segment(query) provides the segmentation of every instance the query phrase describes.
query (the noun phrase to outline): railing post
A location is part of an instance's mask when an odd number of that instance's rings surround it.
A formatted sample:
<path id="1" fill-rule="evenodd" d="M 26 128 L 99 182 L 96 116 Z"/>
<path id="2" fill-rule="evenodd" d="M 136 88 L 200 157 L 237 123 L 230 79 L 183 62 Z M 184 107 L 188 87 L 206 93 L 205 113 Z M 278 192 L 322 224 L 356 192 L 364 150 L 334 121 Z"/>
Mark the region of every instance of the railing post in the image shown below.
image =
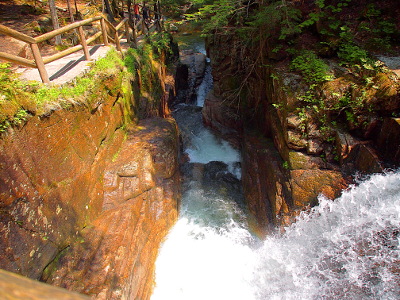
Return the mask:
<path id="1" fill-rule="evenodd" d="M 132 38 L 134 47 L 138 46 L 137 45 L 137 31 L 136 33 L 137 27 L 137 23 L 134 23 L 134 25 L 132 31 Z"/>
<path id="2" fill-rule="evenodd" d="M 121 52 L 122 50 L 120 43 L 119 37 L 118 34 L 118 30 L 115 30 L 115 35 L 114 37 L 117 50 Z"/>
<path id="3" fill-rule="evenodd" d="M 129 21 L 125 22 L 125 34 L 127 42 L 129 43 L 130 40 L 130 36 L 129 31 L 130 27 L 128 23 L 128 22 Z"/>
<path id="4" fill-rule="evenodd" d="M 107 46 L 109 45 L 107 33 L 107 30 L 105 21 L 103 18 L 99 21 L 101 22 L 101 27 L 103 39 L 104 45 Z"/>
<path id="5" fill-rule="evenodd" d="M 35 43 L 30 44 L 30 45 L 34 58 L 36 65 L 43 83 L 50 83 L 50 81 L 47 72 L 45 68 L 45 64 L 44 63 L 37 44 Z"/>
<path id="6" fill-rule="evenodd" d="M 91 58 L 88 47 L 86 41 L 86 40 L 82 26 L 79 26 L 78 29 L 81 42 L 86 60 L 91 60 Z"/>

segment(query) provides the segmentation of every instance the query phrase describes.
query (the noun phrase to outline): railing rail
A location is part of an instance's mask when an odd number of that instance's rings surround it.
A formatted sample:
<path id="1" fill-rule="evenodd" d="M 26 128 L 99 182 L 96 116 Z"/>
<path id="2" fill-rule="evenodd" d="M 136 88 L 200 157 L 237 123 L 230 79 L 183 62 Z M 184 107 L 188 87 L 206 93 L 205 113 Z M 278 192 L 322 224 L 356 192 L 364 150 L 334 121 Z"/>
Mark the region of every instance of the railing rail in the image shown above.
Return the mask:
<path id="1" fill-rule="evenodd" d="M 76 22 L 36 37 L 31 37 L 5 26 L 0 24 L 0 33 L 7 35 L 24 42 L 30 45 L 34 60 L 31 60 L 7 53 L 3 52 L 0 52 L 0 58 L 17 64 L 38 69 L 42 82 L 46 83 L 50 83 L 49 77 L 45 68 L 45 64 L 52 62 L 73 53 L 83 49 L 86 60 L 90 60 L 91 59 L 88 47 L 87 45 L 93 42 L 101 36 L 102 36 L 104 45 L 109 45 L 109 41 L 113 41 L 115 44 L 118 51 L 122 51 L 120 41 L 124 34 L 129 42 L 130 35 L 129 31 L 128 18 L 123 19 L 116 27 L 102 16 L 98 16 Z M 48 57 L 42 57 L 38 45 L 38 43 L 46 41 L 56 36 L 77 29 L 80 42 L 80 44 L 69 48 Z M 87 39 L 85 37 L 83 26 L 96 22 L 96 21 L 100 21 L 100 26 L 101 30 Z M 132 36 L 136 37 L 136 25 Z M 119 30 L 124 31 L 122 34 L 119 34 Z"/>

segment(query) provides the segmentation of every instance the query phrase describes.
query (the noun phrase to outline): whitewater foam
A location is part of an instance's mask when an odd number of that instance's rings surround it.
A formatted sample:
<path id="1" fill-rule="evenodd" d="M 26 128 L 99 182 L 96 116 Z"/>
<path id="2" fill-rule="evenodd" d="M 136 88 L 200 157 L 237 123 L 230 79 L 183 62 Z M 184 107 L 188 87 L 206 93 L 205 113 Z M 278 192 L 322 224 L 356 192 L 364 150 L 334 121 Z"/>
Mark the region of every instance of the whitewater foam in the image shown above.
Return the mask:
<path id="1" fill-rule="evenodd" d="M 269 237 L 263 242 L 258 241 L 240 221 L 231 220 L 222 227 L 206 226 L 201 222 L 197 222 L 198 214 L 187 216 L 186 211 L 171 232 L 163 246 L 157 261 L 157 285 L 152 299 L 342 299 L 400 299 L 400 257 L 399 242 L 400 220 L 400 172 L 376 175 L 343 193 L 341 197 L 333 201 L 320 196 L 320 204 L 307 213 L 303 213 L 296 223 L 287 228 L 284 234 Z"/>

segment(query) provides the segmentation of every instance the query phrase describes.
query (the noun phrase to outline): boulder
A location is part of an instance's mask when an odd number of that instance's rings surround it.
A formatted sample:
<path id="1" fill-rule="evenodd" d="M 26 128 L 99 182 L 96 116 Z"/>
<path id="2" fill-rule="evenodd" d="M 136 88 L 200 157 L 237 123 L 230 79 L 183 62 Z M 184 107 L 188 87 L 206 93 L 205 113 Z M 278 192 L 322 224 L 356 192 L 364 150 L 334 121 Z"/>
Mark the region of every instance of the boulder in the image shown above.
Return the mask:
<path id="1" fill-rule="evenodd" d="M 377 154 L 368 141 L 361 141 L 354 137 L 349 134 L 337 131 L 336 138 L 336 147 L 340 165 L 344 173 L 352 174 L 355 170 L 366 174 L 382 172 L 384 168 Z"/>
<path id="2" fill-rule="evenodd" d="M 340 196 L 342 190 L 347 187 L 347 184 L 340 172 L 329 170 L 325 170 L 315 169 L 311 170 L 290 170 L 290 181 L 291 193 L 294 205 L 297 208 L 303 209 L 308 206 L 314 206 L 317 202 L 317 197 L 321 194 L 330 199 L 334 199 Z"/>
<path id="3" fill-rule="evenodd" d="M 196 88 L 199 86 L 203 79 L 205 71 L 206 65 L 206 55 L 201 53 L 195 53 L 191 50 L 185 50 L 181 52 L 180 61 L 180 66 L 178 66 L 178 71 L 182 71 L 180 75 L 178 75 L 180 79 L 179 82 L 181 82 L 184 89 L 184 94 L 185 95 L 181 96 L 180 102 L 190 103 L 194 101 L 195 99 Z"/>
<path id="4" fill-rule="evenodd" d="M 386 161 L 396 165 L 400 164 L 400 118 L 385 118 L 379 135 L 377 139 L 377 146 L 379 150 L 383 157 Z"/>

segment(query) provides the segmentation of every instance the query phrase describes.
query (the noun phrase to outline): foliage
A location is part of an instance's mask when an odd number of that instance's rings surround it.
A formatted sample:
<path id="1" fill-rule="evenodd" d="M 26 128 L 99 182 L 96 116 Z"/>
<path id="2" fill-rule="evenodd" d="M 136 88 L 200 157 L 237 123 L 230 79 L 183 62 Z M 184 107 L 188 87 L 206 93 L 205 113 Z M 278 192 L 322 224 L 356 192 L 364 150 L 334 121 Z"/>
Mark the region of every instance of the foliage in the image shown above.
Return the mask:
<path id="1" fill-rule="evenodd" d="M 344 0 L 340 1 L 336 4 L 327 4 L 325 0 L 315 0 L 315 4 L 318 10 L 309 13 L 308 18 L 299 25 L 302 28 L 310 26 L 315 24 L 319 22 L 327 23 L 329 25 L 325 28 L 320 33 L 328 35 L 333 35 L 340 24 L 340 22 L 337 17 L 338 13 L 342 12 L 343 8 L 347 7 L 352 0 Z"/>
<path id="2" fill-rule="evenodd" d="M 199 22 L 203 23 L 203 31 L 206 33 L 210 33 L 214 31 L 218 31 L 222 29 L 229 24 L 238 25 L 242 17 L 245 12 L 245 6 L 243 6 L 241 1 L 237 0 L 217 0 L 212 2 L 200 1 L 195 1 L 201 6 L 197 12 L 186 15 L 187 20 Z"/>
<path id="3" fill-rule="evenodd" d="M 163 31 L 161 32 L 154 32 L 148 35 L 147 38 L 147 42 L 152 46 L 154 54 L 158 56 L 162 54 L 160 53 L 165 53 L 172 54 L 171 43 L 171 35 L 168 33 Z"/>
<path id="4" fill-rule="evenodd" d="M 31 102 L 30 94 L 24 91 L 24 86 L 22 82 L 18 80 L 18 76 L 9 69 L 10 65 L 1 62 L 0 67 L 0 133 L 5 131 L 8 127 L 21 124 L 26 118 L 28 114 L 28 111 L 36 109 L 30 102 Z"/>
<path id="5" fill-rule="evenodd" d="M 304 50 L 296 57 L 291 61 L 290 65 L 291 69 L 300 72 L 306 82 L 312 84 L 319 83 L 327 81 L 332 80 L 334 76 L 329 71 L 329 66 L 312 51 L 308 50 Z"/>
<path id="6" fill-rule="evenodd" d="M 136 49 L 129 49 L 125 56 L 125 63 L 128 69 L 134 71 L 134 76 L 137 76 L 139 84 L 138 91 L 138 96 L 144 99 L 146 99 L 145 104 L 146 107 L 139 107 L 139 117 L 145 117 L 158 110 L 158 103 L 163 94 L 162 85 L 160 75 L 158 72 L 160 65 L 158 61 L 154 57 L 153 45 L 148 44 L 146 43 Z"/>
<path id="7" fill-rule="evenodd" d="M 297 9 L 289 2 L 278 0 L 280 1 L 272 1 L 269 5 L 263 6 L 254 14 L 246 24 L 248 26 L 244 29 L 244 33 L 247 34 L 249 30 L 258 33 L 269 36 L 278 32 L 278 36 L 281 41 L 295 34 L 300 33 L 301 29 L 298 25 L 300 20 L 301 14 L 300 10 Z"/>
<path id="8" fill-rule="evenodd" d="M 398 37 L 398 31 L 396 27 L 395 20 L 389 17 L 384 15 L 381 10 L 377 8 L 375 4 L 371 3 L 367 6 L 364 15 L 364 19 L 357 28 L 361 35 L 365 36 L 366 40 L 366 44 L 371 50 L 390 51 L 392 44 L 396 43 L 396 33 Z"/>

